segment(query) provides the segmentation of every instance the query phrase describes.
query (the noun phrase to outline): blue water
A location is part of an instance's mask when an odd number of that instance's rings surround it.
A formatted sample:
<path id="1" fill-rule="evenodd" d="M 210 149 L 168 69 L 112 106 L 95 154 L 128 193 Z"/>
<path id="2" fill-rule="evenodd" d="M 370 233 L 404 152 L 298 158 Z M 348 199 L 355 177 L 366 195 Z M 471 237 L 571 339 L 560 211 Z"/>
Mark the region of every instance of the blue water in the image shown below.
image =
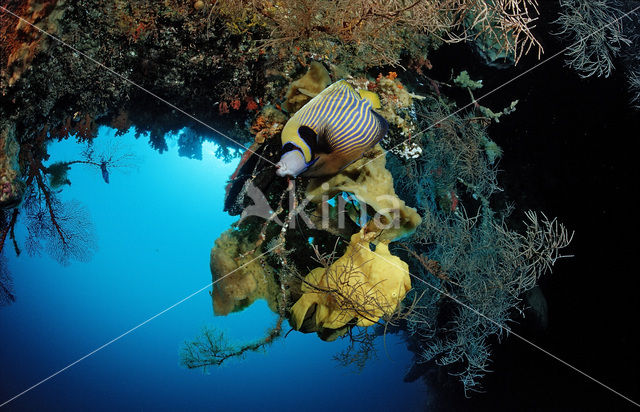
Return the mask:
<path id="1" fill-rule="evenodd" d="M 109 184 L 105 184 L 98 169 L 75 164 L 69 174 L 72 185 L 65 187 L 59 197 L 63 200 L 78 199 L 89 210 L 98 236 L 99 250 L 88 263 L 74 262 L 65 267 L 45 255 L 38 257 L 16 256 L 9 244 L 5 252 L 15 285 L 16 303 L 0 309 L 0 404 L 13 397 L 211 283 L 209 253 L 214 241 L 235 219 L 222 212 L 225 181 L 236 167 L 214 157 L 215 146 L 205 142 L 202 161 L 178 157 L 174 139 L 169 142 L 171 150 L 161 155 L 151 149 L 144 138 L 136 139 L 130 134 L 116 138 L 112 129 L 101 128 L 95 143 L 97 147 L 117 138 L 138 158 L 138 168 L 126 172 L 113 170 Z M 361 373 L 339 366 L 331 357 L 347 346 L 346 339 L 327 344 L 313 335 L 291 332 L 286 339 L 279 339 L 263 353 L 253 353 L 208 371 L 188 370 L 179 364 L 179 352 L 183 341 L 196 337 L 205 325 L 222 330 L 236 343 L 259 338 L 277 318 L 261 300 L 246 310 L 224 317 L 214 317 L 208 288 L 25 393 L 0 410 L 75 411 L 273 410 L 284 411 L 422 410 L 429 397 L 422 383 L 404 384 L 402 378 L 411 365 L 411 356 L 399 336 L 386 336 L 386 353 L 380 337 L 377 341 L 378 359 L 370 361 Z M 50 162 L 77 159 L 83 147 L 70 140 L 49 145 Z M 19 240 L 25 236 L 20 224 L 16 229 Z"/>

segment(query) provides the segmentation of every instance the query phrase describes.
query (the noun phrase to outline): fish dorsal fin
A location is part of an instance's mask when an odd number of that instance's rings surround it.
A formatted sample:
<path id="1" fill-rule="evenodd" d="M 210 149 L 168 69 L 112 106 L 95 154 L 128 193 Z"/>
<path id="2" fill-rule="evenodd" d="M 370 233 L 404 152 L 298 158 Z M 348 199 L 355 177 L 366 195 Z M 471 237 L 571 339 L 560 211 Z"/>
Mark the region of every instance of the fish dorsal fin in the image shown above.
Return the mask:
<path id="1" fill-rule="evenodd" d="M 312 98 L 318 95 L 318 93 L 313 92 L 303 88 L 299 88 L 298 91 L 300 93 Z"/>

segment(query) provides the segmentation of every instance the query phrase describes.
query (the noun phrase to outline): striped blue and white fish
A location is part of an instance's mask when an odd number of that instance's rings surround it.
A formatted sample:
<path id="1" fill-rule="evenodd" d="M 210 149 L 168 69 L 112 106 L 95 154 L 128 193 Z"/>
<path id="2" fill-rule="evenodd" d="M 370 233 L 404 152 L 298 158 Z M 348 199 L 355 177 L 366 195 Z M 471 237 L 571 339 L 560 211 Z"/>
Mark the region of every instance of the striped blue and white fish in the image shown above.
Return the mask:
<path id="1" fill-rule="evenodd" d="M 310 177 L 332 175 L 337 173 L 351 163 L 361 158 L 364 153 L 384 137 L 388 129 L 388 124 L 382 116 L 375 112 L 374 108 L 380 108 L 378 96 L 368 91 L 357 92 L 343 79 L 329 86 L 305 105 L 289 119 L 281 134 L 283 153 L 277 167 L 277 175 L 282 176 L 296 176 L 303 174 Z"/>

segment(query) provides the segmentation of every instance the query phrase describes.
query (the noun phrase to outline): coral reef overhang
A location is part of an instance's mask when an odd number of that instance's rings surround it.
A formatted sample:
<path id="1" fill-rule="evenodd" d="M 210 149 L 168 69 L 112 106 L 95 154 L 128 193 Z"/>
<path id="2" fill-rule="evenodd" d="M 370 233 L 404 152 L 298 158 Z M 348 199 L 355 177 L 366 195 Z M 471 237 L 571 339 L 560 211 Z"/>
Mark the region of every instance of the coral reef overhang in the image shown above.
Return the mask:
<path id="1" fill-rule="evenodd" d="M 489 198 L 495 187 L 492 165 L 501 152 L 485 133 L 486 124 L 513 110 L 515 106 L 496 113 L 476 103 L 469 116 L 449 116 L 456 106 L 443 95 L 440 82 L 430 79 L 429 97 L 412 95 L 394 72 L 365 76 L 368 65 L 356 45 L 373 39 L 341 43 L 325 36 L 327 27 L 311 42 L 331 46 L 326 54 L 299 48 L 298 44 L 260 49 L 271 33 L 263 21 L 232 8 L 219 15 L 212 14 L 214 3 L 171 0 L 160 3 L 145 0 L 137 3 L 69 0 L 12 0 L 2 5 L 23 19 L 0 12 L 0 176 L 2 187 L 0 209 L 4 243 L 15 219 L 27 183 L 42 175 L 48 140 L 71 138 L 90 143 L 99 125 L 109 125 L 122 134 L 134 127 L 136 136 L 148 138 L 152 147 L 161 152 L 168 148 L 165 136 L 186 127 L 193 132 L 178 139 L 180 153 L 198 159 L 201 140 L 213 140 L 221 146 L 221 155 L 230 158 L 232 150 L 248 146 L 227 188 L 226 210 L 242 219 L 219 239 L 211 253 L 214 312 L 221 315 L 237 311 L 263 297 L 282 319 L 291 317 L 291 308 L 310 293 L 324 294 L 324 301 L 336 301 L 335 290 L 317 290 L 336 263 L 347 256 L 352 235 L 373 235 L 369 248 L 405 237 L 402 259 L 416 267 L 424 284 L 425 278 L 473 297 L 473 304 L 491 302 L 487 308 L 500 320 L 518 303 L 517 296 L 536 281 L 542 270 L 521 274 L 526 262 L 495 260 L 520 247 L 521 237 L 496 226 Z M 314 180 L 298 179 L 296 184 L 274 177 L 274 165 L 280 153 L 279 134 L 288 116 L 329 83 L 316 60 L 323 60 L 333 81 L 347 76 L 353 87 L 378 93 L 383 106 L 379 111 L 393 127 L 383 146 L 393 152 L 388 164 L 377 148 L 337 176 Z M 426 50 L 442 41 L 426 34 L 409 34 L 405 26 L 399 36 L 382 37 L 383 45 L 401 49 L 415 75 L 432 67 Z M 318 333 L 322 339 L 333 340 L 356 325 L 379 320 L 381 316 L 358 316 L 325 325 L 305 323 L 314 309 L 308 308 L 302 321 L 293 321 L 300 330 Z M 486 347 L 485 338 L 496 332 L 491 324 L 483 324 L 483 331 L 451 350 L 462 358 L 465 350 Z M 243 215 L 255 202 L 251 187 L 261 191 L 277 216 Z M 447 311 L 446 300 L 436 293 L 426 294 L 430 319 L 437 325 L 439 310 Z M 438 336 L 439 349 L 448 350 L 462 329 Z M 477 284 L 499 284 L 484 291 L 508 291 L 496 303 L 494 294 L 476 295 Z M 478 222 L 467 219 L 461 211 L 461 204 L 478 206 Z M 419 139 L 409 140 L 419 131 L 418 120 L 437 126 Z M 507 289 L 512 275 L 526 278 L 521 287 Z M 467 366 L 473 384 L 483 364 Z M 373 43 L 365 56 L 384 58 Z M 418 114 L 413 99 L 425 100 L 424 109 Z M 483 244 L 497 245 L 503 248 L 486 253 Z M 395 228 L 381 230 L 376 224 L 398 223 Z M 533 220 L 533 226 L 538 229 L 551 222 Z M 327 228 L 317 217 L 327 210 Z M 393 182 L 387 167 L 403 178 Z M 382 193 L 391 196 L 377 203 L 375 197 Z M 488 351 L 473 359 L 479 362 L 487 359 Z M 480 258 L 470 264 L 462 259 L 472 256 Z M 526 233 L 534 239 L 540 233 L 534 230 Z M 497 262 L 498 271 L 484 270 Z M 379 212 L 380 220 L 367 219 Z M 417 225 L 419 234 L 409 237 Z M 464 330 L 477 332 L 479 325 Z M 324 310 L 315 302 L 315 311 Z"/>

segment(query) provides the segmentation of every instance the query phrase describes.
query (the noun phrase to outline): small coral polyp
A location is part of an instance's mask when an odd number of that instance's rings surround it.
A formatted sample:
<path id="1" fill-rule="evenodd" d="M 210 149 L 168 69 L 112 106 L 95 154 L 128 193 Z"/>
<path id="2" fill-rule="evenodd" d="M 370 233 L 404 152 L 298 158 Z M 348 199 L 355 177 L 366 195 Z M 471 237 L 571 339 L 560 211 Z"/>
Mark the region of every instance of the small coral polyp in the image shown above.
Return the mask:
<path id="1" fill-rule="evenodd" d="M 291 307 L 291 317 L 294 328 L 304 332 L 321 332 L 325 329 L 339 329 L 349 325 L 370 326 L 378 322 L 381 317 L 393 314 L 411 288 L 411 284 L 407 263 L 390 253 L 386 242 L 381 242 L 376 245 L 375 252 L 370 249 L 370 242 L 377 234 L 363 230 L 353 235 L 344 255 L 328 267 L 320 267 L 313 270 L 306 276 L 302 285 L 303 296 Z"/>

